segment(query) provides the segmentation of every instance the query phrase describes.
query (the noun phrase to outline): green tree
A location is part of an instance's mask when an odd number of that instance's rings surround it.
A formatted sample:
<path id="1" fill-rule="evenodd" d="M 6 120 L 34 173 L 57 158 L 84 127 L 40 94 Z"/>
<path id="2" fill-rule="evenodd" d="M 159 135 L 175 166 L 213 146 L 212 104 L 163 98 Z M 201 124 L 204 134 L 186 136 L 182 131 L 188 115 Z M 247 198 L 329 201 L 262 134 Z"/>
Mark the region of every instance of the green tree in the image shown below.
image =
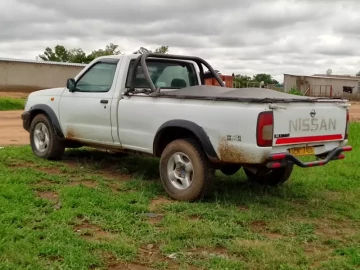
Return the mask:
<path id="1" fill-rule="evenodd" d="M 356 75 L 356 76 L 360 76 L 360 70 Z"/>
<path id="2" fill-rule="evenodd" d="M 161 46 L 155 50 L 155 53 L 160 53 L 167 54 L 169 51 L 169 46 L 161 45 L 163 46 Z"/>
<path id="3" fill-rule="evenodd" d="M 62 45 L 56 45 L 54 49 L 54 51 L 52 48 L 48 47 L 45 49 L 44 54 L 39 55 L 40 58 L 45 61 L 65 62 L 69 62 L 69 61 L 71 57 L 71 52 L 68 50 Z"/>
<path id="4" fill-rule="evenodd" d="M 167 54 L 169 50 L 169 46 L 161 45 L 163 46 L 161 46 L 156 49 L 155 49 L 154 53 L 160 53 Z M 133 54 L 139 54 L 152 53 L 153 51 L 148 49 L 144 47 L 140 47 L 138 50 L 133 52 Z"/>
<path id="5" fill-rule="evenodd" d="M 141 54 L 150 53 L 153 51 L 146 49 L 148 48 L 142 47 L 141 46 L 138 50 L 133 52 L 133 54 Z"/>
<path id="6" fill-rule="evenodd" d="M 235 73 L 233 76 L 233 80 L 235 84 L 235 87 L 242 88 L 247 87 L 247 83 L 252 81 L 251 77 L 244 75 L 239 74 L 235 75 Z"/>
<path id="7" fill-rule="evenodd" d="M 45 61 L 65 62 L 78 63 L 85 63 L 85 64 L 89 63 L 98 57 L 110 55 L 118 55 L 122 52 L 118 49 L 119 45 L 114 44 L 110 43 L 103 49 L 94 50 L 89 55 L 80 48 L 67 49 L 62 45 L 56 45 L 53 49 L 49 47 L 46 48 L 43 54 L 39 55 L 39 59 L 40 58 Z M 169 49 L 169 46 L 162 45 L 153 52 L 158 53 L 168 53 Z M 141 48 L 133 53 L 136 54 L 140 54 L 147 53 L 152 51 L 144 47 L 139 47 Z"/>
<path id="8" fill-rule="evenodd" d="M 54 49 L 47 47 L 42 55 L 39 55 L 40 58 L 45 61 L 67 62 L 78 63 L 89 63 L 96 58 L 101 56 L 112 55 L 117 55 L 122 52 L 118 49 L 119 45 L 111 43 L 105 47 L 105 49 L 94 50 L 88 55 L 80 48 L 76 48 L 68 50 L 62 45 L 56 45 Z"/>
<path id="9" fill-rule="evenodd" d="M 261 74 L 257 74 L 253 76 L 253 80 L 257 82 L 262 82 L 262 81 L 266 84 L 279 84 L 279 82 L 277 80 L 273 79 L 271 75 L 270 74 L 260 73 Z"/>
<path id="10" fill-rule="evenodd" d="M 85 52 L 80 48 L 70 49 L 70 58 L 69 62 L 74 63 L 88 63 L 87 58 L 87 56 Z"/>
<path id="11" fill-rule="evenodd" d="M 118 45 L 116 45 L 112 43 L 108 44 L 105 49 L 101 49 L 93 51 L 92 52 L 92 53 L 87 56 L 87 59 L 88 63 L 94 60 L 95 58 L 103 56 L 112 55 L 117 55 L 121 53 L 121 51 L 120 50 L 116 50 L 118 49 Z"/>

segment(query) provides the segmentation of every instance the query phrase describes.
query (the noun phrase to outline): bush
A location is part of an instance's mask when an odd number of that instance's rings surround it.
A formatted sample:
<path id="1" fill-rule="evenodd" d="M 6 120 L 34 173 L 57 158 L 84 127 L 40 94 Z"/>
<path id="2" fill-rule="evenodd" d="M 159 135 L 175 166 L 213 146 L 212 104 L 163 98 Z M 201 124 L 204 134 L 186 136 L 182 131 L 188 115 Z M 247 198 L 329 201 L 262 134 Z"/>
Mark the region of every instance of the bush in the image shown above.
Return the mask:
<path id="1" fill-rule="evenodd" d="M 20 98 L 16 98 L 0 97 L 0 111 L 16 110 L 20 110 L 24 109 L 25 101 L 25 99 Z"/>
<path id="2" fill-rule="evenodd" d="M 301 95 L 302 97 L 303 93 L 295 87 L 292 87 L 288 93 L 290 94 L 297 95 Z"/>

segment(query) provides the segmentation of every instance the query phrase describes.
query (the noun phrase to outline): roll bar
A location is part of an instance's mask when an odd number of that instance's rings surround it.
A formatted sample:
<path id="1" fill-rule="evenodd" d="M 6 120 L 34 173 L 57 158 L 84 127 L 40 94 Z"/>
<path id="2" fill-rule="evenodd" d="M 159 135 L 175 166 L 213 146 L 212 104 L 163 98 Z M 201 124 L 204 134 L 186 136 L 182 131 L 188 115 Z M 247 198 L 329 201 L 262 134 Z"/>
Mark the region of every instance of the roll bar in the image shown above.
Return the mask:
<path id="1" fill-rule="evenodd" d="M 130 71 L 130 75 L 131 81 L 129 91 L 133 91 L 135 89 L 134 84 L 136 76 L 136 70 L 140 63 L 143 69 L 144 75 L 150 86 L 152 92 L 160 91 L 155 86 L 151 79 L 149 71 L 146 64 L 146 59 L 151 58 L 169 59 L 180 60 L 185 60 L 194 61 L 198 65 L 200 72 L 201 83 L 205 85 L 204 76 L 204 72 L 202 64 L 208 68 L 210 72 L 215 78 L 218 82 L 221 87 L 226 87 L 224 83 L 218 74 L 207 61 L 199 57 L 192 56 L 174 55 L 170 54 L 152 53 L 145 53 L 136 58 L 135 62 L 133 66 Z"/>

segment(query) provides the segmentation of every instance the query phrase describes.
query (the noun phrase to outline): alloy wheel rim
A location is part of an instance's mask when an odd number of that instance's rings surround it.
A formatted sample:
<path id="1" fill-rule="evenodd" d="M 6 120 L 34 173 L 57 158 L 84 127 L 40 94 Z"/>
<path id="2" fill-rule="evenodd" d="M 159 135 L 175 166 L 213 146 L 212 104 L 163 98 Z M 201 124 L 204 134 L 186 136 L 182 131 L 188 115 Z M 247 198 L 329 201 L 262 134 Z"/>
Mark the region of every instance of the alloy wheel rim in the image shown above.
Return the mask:
<path id="1" fill-rule="evenodd" d="M 185 154 L 181 152 L 175 152 L 170 158 L 167 165 L 167 171 L 170 182 L 175 188 L 180 190 L 184 190 L 190 187 L 192 183 L 193 179 L 194 172 L 193 165 L 189 157 Z"/>
<path id="2" fill-rule="evenodd" d="M 35 127 L 33 137 L 36 150 L 42 153 L 46 151 L 48 149 L 50 141 L 50 136 L 49 131 L 45 124 L 41 123 L 38 123 Z"/>

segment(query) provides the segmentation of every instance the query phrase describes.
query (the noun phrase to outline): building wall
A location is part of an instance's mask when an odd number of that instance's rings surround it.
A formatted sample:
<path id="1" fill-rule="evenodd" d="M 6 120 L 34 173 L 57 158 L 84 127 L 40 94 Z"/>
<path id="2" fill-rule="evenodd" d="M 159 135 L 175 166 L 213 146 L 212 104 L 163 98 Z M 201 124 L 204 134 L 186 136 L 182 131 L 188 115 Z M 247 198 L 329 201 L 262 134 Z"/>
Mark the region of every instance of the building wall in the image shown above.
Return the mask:
<path id="1" fill-rule="evenodd" d="M 339 97 L 344 96 L 343 90 L 343 86 L 353 87 L 353 94 L 359 94 L 359 80 L 354 79 L 350 78 L 346 79 L 346 78 L 341 79 L 339 78 L 326 78 L 307 76 L 300 76 L 284 74 L 284 91 L 289 92 L 293 86 L 298 89 L 303 93 L 307 93 L 307 95 L 318 96 L 330 96 L 331 89 L 332 87 L 332 96 L 336 96 Z M 308 92 L 310 87 L 310 93 Z"/>
<path id="2" fill-rule="evenodd" d="M 22 62 L 0 61 L 0 91 L 9 91 L 24 92 L 28 93 L 34 91 L 47 88 L 62 87 L 66 86 L 66 80 L 69 78 L 74 77 L 85 67 L 81 65 L 60 65 L 52 64 L 32 63 Z"/>
<path id="3" fill-rule="evenodd" d="M 287 92 L 288 92 L 294 87 L 298 88 L 299 90 L 301 89 L 297 87 L 297 86 L 296 80 L 297 82 L 297 76 L 285 74 L 284 77 L 284 91 Z"/>
<path id="4" fill-rule="evenodd" d="M 343 96 L 343 87 L 345 86 L 349 87 L 353 87 L 353 92 L 354 94 L 358 92 L 358 81 L 354 80 L 340 79 L 324 79 L 309 77 L 308 80 L 311 87 L 312 95 L 315 96 L 330 96 L 330 91 L 331 87 L 329 86 L 332 86 L 332 96 L 335 97 L 339 97 Z"/>

